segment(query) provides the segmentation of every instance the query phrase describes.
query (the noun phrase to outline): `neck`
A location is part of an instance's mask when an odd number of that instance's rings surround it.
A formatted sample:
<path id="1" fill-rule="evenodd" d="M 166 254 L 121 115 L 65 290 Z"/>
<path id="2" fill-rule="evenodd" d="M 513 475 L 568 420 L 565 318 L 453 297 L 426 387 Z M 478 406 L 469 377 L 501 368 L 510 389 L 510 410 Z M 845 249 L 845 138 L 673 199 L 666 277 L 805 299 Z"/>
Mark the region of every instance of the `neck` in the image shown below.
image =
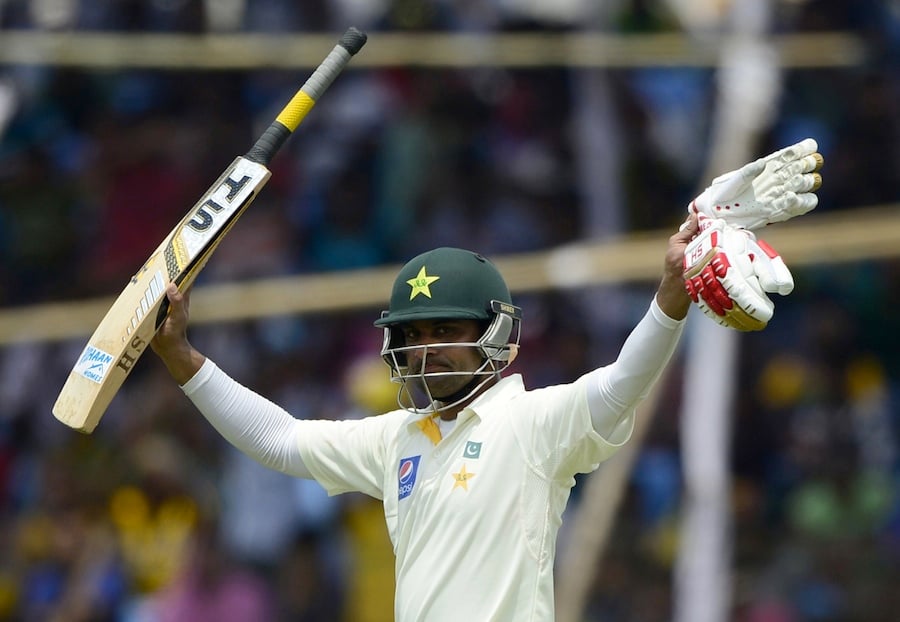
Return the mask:
<path id="1" fill-rule="evenodd" d="M 436 412 L 435 417 L 447 421 L 455 420 L 460 412 L 467 407 L 472 400 L 468 400 L 465 402 L 450 408 Z"/>
<path id="2" fill-rule="evenodd" d="M 442 420 L 452 420 L 456 419 L 459 413 L 466 408 L 479 396 L 499 381 L 500 377 L 496 375 L 488 380 L 476 391 L 467 399 L 459 403 L 445 409 L 440 410 L 434 414 L 439 415 Z M 439 409 L 441 404 L 454 402 L 472 390 L 472 386 L 484 379 L 474 379 L 459 391 L 438 401 L 437 403 Z"/>

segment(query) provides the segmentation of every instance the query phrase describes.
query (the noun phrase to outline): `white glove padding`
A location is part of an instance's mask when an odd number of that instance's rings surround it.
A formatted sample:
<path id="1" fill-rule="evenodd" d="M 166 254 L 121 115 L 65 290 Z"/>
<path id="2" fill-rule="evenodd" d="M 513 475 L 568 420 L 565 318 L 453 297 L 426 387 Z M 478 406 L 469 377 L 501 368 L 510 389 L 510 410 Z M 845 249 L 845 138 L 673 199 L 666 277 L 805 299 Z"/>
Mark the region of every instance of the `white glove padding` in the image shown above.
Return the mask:
<path id="1" fill-rule="evenodd" d="M 684 257 L 684 275 L 686 289 L 692 299 L 704 313 L 721 325 L 742 331 L 763 330 L 774 314 L 774 304 L 765 292 L 788 295 L 794 287 L 792 275 L 778 253 L 762 240 L 758 241 L 752 232 L 728 225 L 724 220 L 700 217 L 701 231 L 686 247 Z"/>
<path id="2" fill-rule="evenodd" d="M 818 198 L 815 192 L 821 185 L 822 179 L 818 171 L 824 165 L 824 158 L 817 152 L 818 146 L 814 139 L 809 138 L 759 159 L 740 168 L 715 178 L 710 186 L 688 206 L 689 213 L 703 214 L 711 218 L 722 218 L 730 225 L 751 230 L 755 230 L 772 223 L 785 221 L 793 217 L 807 213 L 816 207 Z"/>

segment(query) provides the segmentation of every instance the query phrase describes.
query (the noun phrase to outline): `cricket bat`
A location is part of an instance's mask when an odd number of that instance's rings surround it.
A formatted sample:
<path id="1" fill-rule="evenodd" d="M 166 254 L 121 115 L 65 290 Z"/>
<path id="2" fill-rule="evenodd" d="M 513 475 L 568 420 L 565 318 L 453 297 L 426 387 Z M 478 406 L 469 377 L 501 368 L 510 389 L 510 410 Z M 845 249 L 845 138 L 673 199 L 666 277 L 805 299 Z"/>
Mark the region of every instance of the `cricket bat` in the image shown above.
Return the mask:
<path id="1" fill-rule="evenodd" d="M 161 243 L 127 284 L 99 324 L 71 370 L 52 409 L 54 416 L 69 427 L 84 433 L 91 433 L 165 319 L 169 307 L 165 292 L 169 283 L 174 282 L 182 292 L 192 284 L 217 246 L 264 186 L 271 174 L 267 167 L 276 153 L 341 71 L 366 42 L 368 36 L 355 28 L 350 28 L 246 154 L 236 158 Z"/>

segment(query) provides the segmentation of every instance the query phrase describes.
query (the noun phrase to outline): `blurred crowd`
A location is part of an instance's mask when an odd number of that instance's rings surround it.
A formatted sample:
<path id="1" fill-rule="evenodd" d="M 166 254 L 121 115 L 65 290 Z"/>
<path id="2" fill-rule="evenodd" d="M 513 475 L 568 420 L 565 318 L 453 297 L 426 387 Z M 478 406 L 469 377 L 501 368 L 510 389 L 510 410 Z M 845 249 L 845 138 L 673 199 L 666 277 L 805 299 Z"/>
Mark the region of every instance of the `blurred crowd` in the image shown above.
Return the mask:
<path id="1" fill-rule="evenodd" d="M 344 74 L 274 162 L 272 180 L 202 273 L 199 284 L 384 265 L 440 244 L 472 248 L 489 256 L 548 249 L 572 241 L 677 226 L 703 175 L 716 87 L 712 69 L 412 69 L 398 67 Z M 378 502 L 356 494 L 328 498 L 317 485 L 265 470 L 222 443 L 150 354 L 140 361 L 93 435 L 76 434 L 53 419 L 50 406 L 84 343 L 77 340 L 9 345 L 0 350 L 0 621 L 376 621 L 392 619 L 393 560 Z M 890 259 L 795 269 L 795 293 L 776 300 L 776 317 L 765 332 L 742 336 L 731 462 L 736 622 L 888 622 L 900 611 L 900 318 L 900 260 Z M 242 153 L 297 86 L 294 71 L 104 70 L 41 66 L 2 66 L 0 78 L 0 308 L 114 294 L 231 159 Z M 827 162 L 819 213 L 894 203 L 900 199 L 900 5 L 892 1 L 797 0 L 777 3 L 777 27 L 784 32 L 847 31 L 864 36 L 869 54 L 861 66 L 787 71 L 774 122 L 753 150 L 761 154 L 814 135 Z M 338 2 L 147 0 L 88 2 L 0 0 L 0 28 L 110 30 L 201 32 L 214 27 L 263 32 L 339 31 L 352 23 L 371 32 L 405 30 L 569 30 L 588 3 L 508 0 Z M 373 309 L 198 326 L 191 340 L 233 376 L 301 417 L 352 418 L 382 413 L 395 405 Z M 631 476 L 609 549 L 600 561 L 585 621 L 652 622 L 670 619 L 681 487 L 679 451 L 680 358 L 675 358 L 663 401 Z M 636 283 L 583 292 L 537 292 L 517 297 L 525 312 L 522 353 L 515 364 L 531 388 L 566 381 L 615 357 L 625 335 L 643 314 L 655 283 Z M 667 32 L 681 29 L 672 1 L 618 0 L 595 25 L 614 32 Z M 585 106 L 587 84 L 601 85 L 601 107 Z"/>

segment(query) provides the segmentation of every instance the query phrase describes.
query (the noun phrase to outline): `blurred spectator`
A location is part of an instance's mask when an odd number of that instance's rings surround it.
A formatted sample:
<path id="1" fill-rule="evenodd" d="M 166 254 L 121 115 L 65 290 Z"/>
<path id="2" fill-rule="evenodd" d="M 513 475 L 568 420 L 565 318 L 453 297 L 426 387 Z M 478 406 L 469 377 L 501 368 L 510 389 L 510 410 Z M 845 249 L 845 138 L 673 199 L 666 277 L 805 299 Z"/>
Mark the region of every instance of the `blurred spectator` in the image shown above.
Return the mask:
<path id="1" fill-rule="evenodd" d="M 237 564 L 228 557 L 219 540 L 217 527 L 214 520 L 203 524 L 194 533 L 186 563 L 175 578 L 148 603 L 144 605 L 146 619 L 162 622 L 190 622 L 206 620 L 220 622 L 249 622 L 275 620 L 274 590 L 255 573 Z"/>
<path id="2" fill-rule="evenodd" d="M 548 249 L 593 236 L 650 229 L 680 217 L 705 159 L 711 76 L 704 68 L 587 69 L 431 68 L 349 71 L 278 157 L 266 192 L 224 243 L 202 280 L 214 281 L 371 266 L 404 259 L 433 245 L 467 246 L 492 255 Z M 391 609 L 392 557 L 377 502 L 359 497 L 336 499 L 238 458 L 220 443 L 151 362 L 139 364 L 94 436 L 71 435 L 49 416 L 50 403 L 83 342 L 4 347 L 0 383 L 0 620 L 274 620 L 380 622 Z M 795 269 L 796 292 L 781 300 L 770 328 L 741 339 L 742 388 L 735 409 L 733 505 L 737 622 L 884 621 L 896 618 L 900 559 L 900 345 L 898 260 L 881 260 L 838 267 Z M 0 138 L 0 304 L 10 306 L 117 292 L 163 235 L 296 87 L 296 71 L 97 71 L 21 66 L 1 69 L 15 105 Z M 789 70 L 776 122 L 757 150 L 764 153 L 812 134 L 828 162 L 818 210 L 825 212 L 897 202 L 900 173 L 900 73 L 900 15 L 893 3 L 822 0 L 778 4 L 780 33 L 854 30 L 867 44 L 864 66 Z M 287 33 L 340 30 L 349 24 L 386 31 L 562 31 L 576 27 L 590 4 L 479 0 L 295 2 L 288 0 L 69 2 L 0 1 L 0 28 L 158 32 L 234 31 Z M 392 408 L 394 393 L 371 379 L 388 377 L 377 356 L 381 334 L 370 326 L 377 309 L 312 317 L 276 318 L 197 328 L 196 338 L 244 382 L 273 396 L 299 416 L 352 417 Z M 639 622 L 667 619 L 680 492 L 677 423 L 678 389 L 670 390 L 639 459 L 584 619 Z M 530 292 L 520 365 L 542 386 L 573 376 L 610 343 L 628 310 L 628 287 L 591 296 Z M 680 26 L 670 3 L 634 0 L 589 23 L 618 32 L 676 32 Z M 609 100 L 593 99 L 587 83 L 602 85 Z M 594 141 L 595 152 L 578 148 L 581 139 Z"/>

